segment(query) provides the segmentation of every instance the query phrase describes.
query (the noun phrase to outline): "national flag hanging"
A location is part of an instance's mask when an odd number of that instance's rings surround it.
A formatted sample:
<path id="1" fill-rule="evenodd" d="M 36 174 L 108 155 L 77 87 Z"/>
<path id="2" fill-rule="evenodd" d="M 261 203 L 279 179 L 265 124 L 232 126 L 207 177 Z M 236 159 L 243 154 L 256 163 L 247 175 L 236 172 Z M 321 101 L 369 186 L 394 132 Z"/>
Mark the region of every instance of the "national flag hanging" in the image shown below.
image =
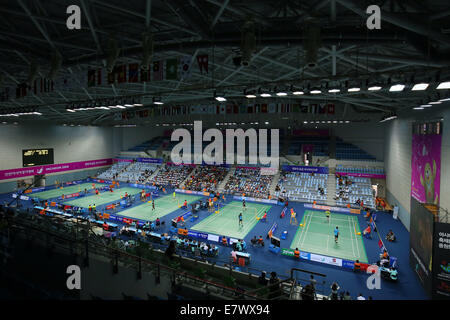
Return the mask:
<path id="1" fill-rule="evenodd" d="M 335 105 L 333 104 L 328 104 L 327 107 L 327 113 L 330 114 L 335 114 Z"/>
<path id="2" fill-rule="evenodd" d="M 197 60 L 199 68 L 201 73 L 203 73 L 203 70 L 205 70 L 207 74 L 208 72 L 208 55 L 206 54 L 204 55 L 197 55 Z"/>
<path id="3" fill-rule="evenodd" d="M 128 71 L 128 82 L 132 83 L 136 83 L 138 82 L 139 70 L 139 64 L 137 63 L 132 63 L 134 64 L 129 64 Z"/>
<path id="4" fill-rule="evenodd" d="M 247 109 L 248 108 L 244 105 L 241 105 L 239 108 L 239 113 L 242 114 L 246 113 Z"/>
<path id="5" fill-rule="evenodd" d="M 183 56 L 180 60 L 180 67 L 179 65 L 180 71 L 180 77 L 182 80 L 187 79 L 189 79 L 191 76 L 191 69 L 192 56 Z"/>
<path id="6" fill-rule="evenodd" d="M 148 117 L 148 110 L 142 110 L 138 112 L 140 118 L 143 118 Z"/>
<path id="7" fill-rule="evenodd" d="M 21 98 L 26 96 L 27 94 L 27 85 L 26 83 L 22 83 L 18 85 L 17 84 L 16 93 L 16 98 Z"/>
<path id="8" fill-rule="evenodd" d="M 97 71 L 96 81 L 96 85 L 99 86 L 103 85 L 105 82 L 103 78 L 104 73 L 100 67 Z"/>
<path id="9" fill-rule="evenodd" d="M 113 84 L 114 84 L 116 80 L 116 76 L 115 67 L 114 70 L 112 72 L 108 72 L 107 77 L 107 83 L 108 85 Z"/>
<path id="10" fill-rule="evenodd" d="M 311 113 L 315 114 L 318 113 L 318 105 L 316 104 L 310 104 L 309 107 L 310 114 Z"/>
<path id="11" fill-rule="evenodd" d="M 231 114 L 232 113 L 233 105 L 227 105 L 226 108 L 226 112 L 227 114 Z"/>
<path id="12" fill-rule="evenodd" d="M 114 114 L 114 120 L 118 121 L 116 120 L 122 120 L 122 113 L 118 112 Z"/>
<path id="13" fill-rule="evenodd" d="M 247 108 L 247 113 L 254 113 L 254 105 L 248 105 Z"/>
<path id="14" fill-rule="evenodd" d="M 320 103 L 318 106 L 318 112 L 319 114 L 323 114 L 326 113 L 327 108 L 325 104 L 324 103 Z"/>
<path id="15" fill-rule="evenodd" d="M 239 106 L 235 104 L 234 106 L 233 104 L 233 112 L 234 114 L 238 114 L 239 112 Z"/>
<path id="16" fill-rule="evenodd" d="M 0 93 L 0 100 L 1 102 L 5 102 L 9 100 L 10 98 L 10 92 L 12 90 L 8 87 L 4 88 Z"/>
<path id="17" fill-rule="evenodd" d="M 254 112 L 256 113 L 260 113 L 261 107 L 261 105 L 259 104 L 255 104 L 254 107 Z"/>
<path id="18" fill-rule="evenodd" d="M 178 68 L 179 64 L 178 63 L 178 59 L 174 58 L 176 59 L 167 59 L 166 62 L 166 79 L 169 80 L 177 80 L 178 74 Z"/>
<path id="19" fill-rule="evenodd" d="M 293 112 L 297 112 L 296 113 L 300 112 L 300 104 L 293 104 Z"/>
<path id="20" fill-rule="evenodd" d="M 153 63 L 153 80 L 156 81 L 162 81 L 163 79 L 163 61 L 156 61 L 154 62 Z"/>
<path id="21" fill-rule="evenodd" d="M 275 113 L 276 111 L 276 105 L 275 103 L 271 103 L 270 105 L 269 103 L 268 109 L 269 113 Z"/>
<path id="22" fill-rule="evenodd" d="M 94 70 L 88 70 L 88 75 L 87 73 L 88 81 L 88 87 L 92 87 L 95 86 L 95 81 L 96 71 Z"/>
<path id="23" fill-rule="evenodd" d="M 143 82 L 150 82 L 151 80 L 151 67 L 148 67 L 147 70 L 140 69 L 140 81 Z"/>
<path id="24" fill-rule="evenodd" d="M 308 111 L 308 106 L 306 105 L 302 105 L 300 109 L 301 109 L 301 113 L 307 113 Z"/>
<path id="25" fill-rule="evenodd" d="M 267 113 L 267 104 L 262 104 L 261 107 L 261 112 L 263 113 Z"/>
<path id="26" fill-rule="evenodd" d="M 224 105 L 217 105 L 216 108 L 216 114 L 226 114 L 226 106 Z"/>
<path id="27" fill-rule="evenodd" d="M 127 81 L 126 72 L 126 65 L 121 65 L 117 67 L 117 82 L 119 83 L 123 83 Z"/>
<path id="28" fill-rule="evenodd" d="M 381 247 L 382 249 L 383 245 L 381 238 L 378 242 L 378 245 L 380 249 Z"/>

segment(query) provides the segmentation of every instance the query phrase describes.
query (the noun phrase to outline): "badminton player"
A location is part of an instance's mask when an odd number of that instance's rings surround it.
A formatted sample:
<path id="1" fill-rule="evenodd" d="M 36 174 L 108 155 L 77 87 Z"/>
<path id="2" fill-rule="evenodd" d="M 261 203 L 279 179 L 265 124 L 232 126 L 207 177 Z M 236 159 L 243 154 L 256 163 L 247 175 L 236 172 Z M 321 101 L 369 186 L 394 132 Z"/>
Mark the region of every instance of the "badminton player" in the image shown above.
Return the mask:
<path id="1" fill-rule="evenodd" d="M 243 221 L 242 212 L 241 212 L 238 217 L 239 219 L 239 226 L 242 227 L 243 227 Z"/>
<path id="2" fill-rule="evenodd" d="M 336 226 L 335 230 L 334 228 L 335 243 L 338 243 L 338 239 L 339 233 L 338 226 Z"/>

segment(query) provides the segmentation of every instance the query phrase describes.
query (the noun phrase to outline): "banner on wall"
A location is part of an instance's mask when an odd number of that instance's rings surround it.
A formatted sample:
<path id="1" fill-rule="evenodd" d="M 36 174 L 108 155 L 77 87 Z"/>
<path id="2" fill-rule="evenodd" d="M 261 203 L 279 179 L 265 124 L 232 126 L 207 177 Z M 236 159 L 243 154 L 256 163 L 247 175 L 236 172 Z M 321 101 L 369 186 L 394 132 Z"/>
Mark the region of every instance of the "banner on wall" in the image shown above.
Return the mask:
<path id="1" fill-rule="evenodd" d="M 435 223 L 434 228 L 433 247 L 434 245 L 433 258 L 432 295 L 433 299 L 443 299 L 447 300 L 450 299 L 450 224 L 446 223 Z"/>
<path id="2" fill-rule="evenodd" d="M 442 135 L 435 135 L 431 134 L 427 135 L 423 135 L 413 134 L 412 140 L 411 179 L 411 196 L 422 203 L 430 203 L 438 205 L 440 200 L 440 181 L 441 159 L 441 151 Z"/>
<path id="3" fill-rule="evenodd" d="M 342 176 L 346 176 L 361 177 L 377 179 L 386 179 L 386 175 L 382 174 L 378 174 L 362 173 L 354 173 L 342 172 L 336 171 L 336 174 L 338 174 Z"/>
<path id="4" fill-rule="evenodd" d="M 0 171 L 0 180 L 14 179 L 19 178 L 37 175 L 41 175 L 50 174 L 67 171 L 88 169 L 98 167 L 111 165 L 114 159 L 105 159 L 66 163 L 41 166 L 22 168 L 3 170 Z"/>
<path id="5" fill-rule="evenodd" d="M 329 172 L 329 168 L 327 167 L 323 167 L 303 166 L 299 166 L 283 165 L 282 168 L 283 171 L 294 172 L 304 172 L 309 173 L 328 174 Z"/>

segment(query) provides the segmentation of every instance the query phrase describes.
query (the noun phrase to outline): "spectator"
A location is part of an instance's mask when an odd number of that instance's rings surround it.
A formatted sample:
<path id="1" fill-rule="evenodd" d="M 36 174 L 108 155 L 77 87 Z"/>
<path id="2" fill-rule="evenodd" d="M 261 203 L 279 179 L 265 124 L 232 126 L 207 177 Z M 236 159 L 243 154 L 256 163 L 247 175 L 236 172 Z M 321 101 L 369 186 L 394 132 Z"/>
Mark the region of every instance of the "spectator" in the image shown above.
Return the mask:
<path id="1" fill-rule="evenodd" d="M 315 300 L 315 291 L 314 287 L 310 284 L 308 284 L 302 288 L 301 292 L 301 296 L 302 300 Z"/>
<path id="2" fill-rule="evenodd" d="M 261 274 L 258 279 L 258 283 L 261 285 L 266 286 L 268 282 L 267 278 L 266 277 L 266 272 L 264 271 L 262 271 Z"/>
<path id="3" fill-rule="evenodd" d="M 359 293 L 358 298 L 357 296 L 357 300 L 366 300 L 366 298 L 361 294 L 363 293 Z"/>
<path id="4" fill-rule="evenodd" d="M 165 252 L 165 254 L 168 258 L 172 260 L 173 259 L 173 255 L 175 252 L 175 241 L 173 240 L 169 242 L 169 246 L 167 248 Z"/>
<path id="5" fill-rule="evenodd" d="M 338 300 L 338 292 L 340 288 L 338 284 L 335 281 L 331 286 L 331 292 L 329 296 L 329 300 Z"/>
<path id="6" fill-rule="evenodd" d="M 316 287 L 317 281 L 315 280 L 313 275 L 310 275 L 310 282 L 311 286 L 315 289 Z"/>
<path id="7" fill-rule="evenodd" d="M 268 299 L 272 299 L 280 297 L 281 293 L 280 286 L 280 281 L 275 271 L 271 272 L 271 276 L 269 280 L 269 285 L 270 287 Z"/>
<path id="8" fill-rule="evenodd" d="M 347 291 L 346 291 L 343 297 L 343 300 L 352 300 L 352 299 L 349 292 Z"/>
<path id="9" fill-rule="evenodd" d="M 389 230 L 388 234 L 386 236 L 386 240 L 392 242 L 396 241 L 396 237 L 392 230 Z"/>

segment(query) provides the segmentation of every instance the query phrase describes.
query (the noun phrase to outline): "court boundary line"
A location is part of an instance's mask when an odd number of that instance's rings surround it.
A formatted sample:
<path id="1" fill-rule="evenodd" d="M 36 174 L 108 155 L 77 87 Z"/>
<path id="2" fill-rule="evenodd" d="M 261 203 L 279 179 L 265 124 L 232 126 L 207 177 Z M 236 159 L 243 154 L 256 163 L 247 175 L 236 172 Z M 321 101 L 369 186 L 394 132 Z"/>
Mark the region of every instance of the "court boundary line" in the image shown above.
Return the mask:
<path id="1" fill-rule="evenodd" d="M 357 217 L 347 215 L 345 219 L 340 218 L 336 218 L 336 220 L 346 220 L 350 227 L 350 238 L 345 237 L 341 239 L 348 240 L 352 243 L 352 248 L 353 254 L 339 254 L 342 256 L 334 258 L 353 260 L 354 261 L 358 258 L 367 262 L 368 261 L 367 254 L 363 245 L 363 252 L 360 250 L 358 241 L 360 240 L 352 233 L 352 224 L 356 229 L 357 225 Z M 302 218 L 302 222 L 305 222 L 305 226 L 302 230 L 298 230 L 294 236 L 294 239 L 299 231 L 300 233 L 297 243 L 291 243 L 290 250 L 293 246 L 303 248 L 305 239 L 307 233 L 314 235 L 319 235 L 324 236 L 324 233 L 310 232 L 308 228 L 312 222 L 312 218 L 315 212 L 310 210 L 306 210 Z M 333 257 L 329 255 L 329 250 L 327 249 L 326 253 L 320 253 L 324 251 L 323 246 L 317 246 L 313 244 L 308 244 L 307 250 L 301 249 L 305 251 L 304 252 L 312 254 L 322 254 L 326 256 Z M 357 251 L 355 254 L 354 247 L 354 240 L 356 243 Z M 306 223 L 309 225 L 306 228 Z M 301 240 L 302 237 L 304 237 L 302 242 Z M 308 223 L 308 218 L 310 219 Z M 309 214 L 311 217 L 308 217 Z"/>
<path id="2" fill-rule="evenodd" d="M 310 221 L 308 222 L 308 226 L 305 230 L 305 235 L 302 242 L 300 246 L 303 246 L 304 242 L 306 238 L 306 235 L 308 231 L 310 224 L 312 218 L 310 218 Z M 312 217 L 312 212 L 310 216 L 311 217 Z"/>
<path id="3" fill-rule="evenodd" d="M 353 234 L 353 230 L 351 230 L 352 229 L 351 226 L 351 222 L 352 218 L 351 220 L 349 215 L 347 218 L 348 218 L 347 220 L 350 227 L 350 233 L 351 237 L 352 248 L 353 256 L 356 257 L 355 253 L 353 240 L 354 240 Z"/>
<path id="4" fill-rule="evenodd" d="M 136 220 L 140 220 L 151 221 L 155 220 L 154 218 L 153 220 L 146 218 L 148 217 L 142 218 L 132 217 L 125 215 L 121 214 L 121 212 L 125 212 L 129 210 L 136 209 L 141 206 L 143 206 L 147 204 L 150 206 L 152 206 L 147 202 L 145 203 L 143 203 L 131 208 L 126 209 L 122 211 L 119 211 L 113 214 L 123 217 Z M 166 216 L 175 212 L 182 208 L 178 208 L 174 210 L 169 212 L 164 215 L 160 215 L 157 217 L 161 218 L 166 217 Z M 193 200 L 189 202 L 188 203 L 188 204 L 198 200 L 203 196 L 197 195 L 190 195 L 188 196 L 199 197 L 199 199 Z M 166 195 L 161 198 L 167 197 L 170 197 L 170 195 Z M 155 208 L 155 212 L 157 209 L 158 208 Z M 166 201 L 165 201 L 162 203 L 166 203 Z M 168 200 L 171 201 L 171 199 Z"/>
<path id="5" fill-rule="evenodd" d="M 240 233 L 246 233 L 242 238 L 248 235 L 249 232 L 255 227 L 259 220 L 255 219 L 263 213 L 263 210 L 269 209 L 266 211 L 268 211 L 273 207 L 268 204 L 255 203 L 255 205 L 261 206 L 259 209 L 255 208 L 251 208 L 256 211 L 256 215 L 251 214 L 251 220 L 247 223 L 245 225 L 240 231 L 236 231 Z M 202 232 L 212 233 L 218 235 L 224 235 L 223 233 L 219 233 L 215 231 L 211 232 L 203 229 L 195 228 L 207 219 L 210 219 L 206 224 L 207 227 L 210 224 L 215 222 L 216 220 L 220 218 L 220 214 L 211 213 L 208 217 L 190 228 L 197 231 Z M 232 203 L 228 203 L 223 208 L 228 206 L 235 207 Z M 241 239 L 241 235 L 237 237 Z M 242 210 L 242 206 L 241 208 L 240 210 Z M 236 236 L 232 236 L 233 238 Z M 252 223 L 257 222 L 254 224 Z"/>

